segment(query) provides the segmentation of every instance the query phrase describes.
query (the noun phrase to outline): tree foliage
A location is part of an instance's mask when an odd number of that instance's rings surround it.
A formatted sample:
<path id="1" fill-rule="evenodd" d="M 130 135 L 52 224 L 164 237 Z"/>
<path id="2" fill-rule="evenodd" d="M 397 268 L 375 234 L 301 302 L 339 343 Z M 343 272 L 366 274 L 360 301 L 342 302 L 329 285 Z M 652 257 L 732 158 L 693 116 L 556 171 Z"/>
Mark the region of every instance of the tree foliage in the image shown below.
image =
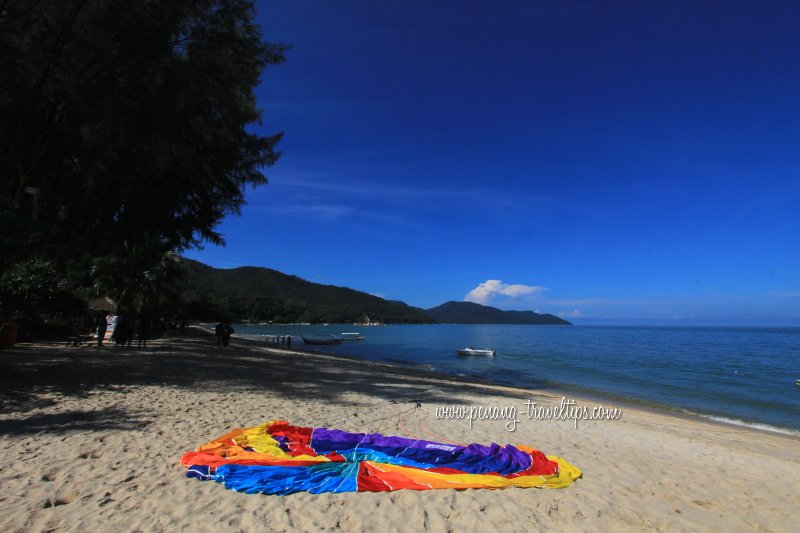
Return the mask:
<path id="1" fill-rule="evenodd" d="M 7 320 L 24 324 L 29 328 L 32 323 L 38 323 L 50 318 L 78 313 L 85 308 L 85 303 L 74 296 L 67 281 L 57 270 L 52 261 L 30 260 L 18 263 L 0 277 L 0 324 Z"/>
<path id="2" fill-rule="evenodd" d="M 267 183 L 261 169 L 274 163 L 280 155 L 275 148 L 281 134 L 265 136 L 252 131 L 261 118 L 253 93 L 264 67 L 284 61 L 285 45 L 264 43 L 253 20 L 253 3 L 243 0 L 17 0 L 12 2 L 0 0 L 0 257 L 0 270 L 6 270 L 15 262 L 35 257 L 54 258 L 59 264 L 110 256 L 122 262 L 130 249 L 152 250 L 151 265 L 159 262 L 167 250 L 179 250 L 207 241 L 220 244 L 223 238 L 213 229 L 227 213 L 238 213 L 244 201 L 244 187 Z"/>
<path id="3" fill-rule="evenodd" d="M 105 295 L 111 297 L 117 306 L 117 311 L 124 307 L 129 310 L 143 308 L 162 308 L 179 299 L 177 284 L 183 274 L 177 254 L 170 252 L 162 252 L 158 261 L 154 263 L 153 258 L 159 256 L 158 250 L 151 250 L 152 243 L 133 245 L 124 244 L 120 250 L 125 253 L 93 259 L 89 274 L 92 286 L 92 291 L 94 296 Z"/>

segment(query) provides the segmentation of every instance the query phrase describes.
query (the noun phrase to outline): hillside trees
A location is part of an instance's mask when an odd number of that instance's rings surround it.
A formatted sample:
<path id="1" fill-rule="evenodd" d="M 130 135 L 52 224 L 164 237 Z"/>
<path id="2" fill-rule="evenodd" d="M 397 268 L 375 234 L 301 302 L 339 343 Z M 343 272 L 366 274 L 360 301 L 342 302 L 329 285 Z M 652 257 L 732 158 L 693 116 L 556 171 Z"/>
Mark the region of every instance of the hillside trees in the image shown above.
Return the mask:
<path id="1" fill-rule="evenodd" d="M 123 262 L 130 250 L 153 251 L 150 257 L 136 259 L 146 266 L 158 264 L 167 252 L 180 251 L 206 241 L 219 244 L 224 240 L 214 229 L 226 214 L 238 213 L 243 204 L 245 187 L 266 184 L 263 168 L 274 164 L 280 154 L 275 148 L 282 134 L 262 135 L 253 129 L 262 119 L 253 94 L 264 67 L 284 62 L 285 45 L 264 43 L 255 22 L 252 2 L 244 0 L 163 0 L 119 2 L 111 0 L 0 0 L 0 263 L 0 273 L 9 270 L 17 262 L 33 259 L 52 260 L 62 271 L 70 267 L 85 271 L 100 257 Z"/>
<path id="2" fill-rule="evenodd" d="M 242 267 L 234 269 L 218 269 L 184 258 L 182 262 L 186 275 L 182 282 L 184 293 L 189 301 L 204 302 L 209 311 L 221 312 L 237 319 L 286 323 L 302 322 L 319 323 L 351 323 L 359 321 L 366 313 L 372 321 L 387 323 L 429 323 L 434 321 L 421 310 L 399 302 L 385 300 L 373 295 L 347 288 L 314 283 L 270 269 L 258 267 Z"/>

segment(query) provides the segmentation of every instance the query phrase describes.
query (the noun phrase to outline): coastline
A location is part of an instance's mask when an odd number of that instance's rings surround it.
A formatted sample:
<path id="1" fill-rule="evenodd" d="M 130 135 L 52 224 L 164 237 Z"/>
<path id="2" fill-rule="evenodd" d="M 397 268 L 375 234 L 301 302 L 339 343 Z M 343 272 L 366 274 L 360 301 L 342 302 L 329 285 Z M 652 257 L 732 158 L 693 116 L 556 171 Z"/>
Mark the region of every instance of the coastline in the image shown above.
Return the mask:
<path id="1" fill-rule="evenodd" d="M 800 328 L 756 328 L 745 331 L 740 328 L 579 327 L 567 328 L 503 325 L 455 325 L 409 326 L 399 325 L 370 331 L 368 343 L 350 343 L 320 348 L 331 354 L 348 354 L 364 359 L 443 372 L 464 379 L 487 378 L 504 385 L 546 391 L 567 391 L 572 395 L 704 417 L 727 420 L 731 423 L 781 431 L 800 431 L 797 403 L 798 388 L 793 383 L 799 359 L 794 347 L 800 339 Z M 263 342 L 265 334 L 338 334 L 342 326 L 240 326 L 235 330 Z M 452 350 L 460 344 L 498 348 L 496 358 L 455 358 Z"/>
<path id="2" fill-rule="evenodd" d="M 800 430 L 779 426 L 757 421 L 739 419 L 716 413 L 706 413 L 660 402 L 627 396 L 613 392 L 576 386 L 558 382 L 547 381 L 547 388 L 527 388 L 503 382 L 497 379 L 465 374 L 453 374 L 437 368 L 426 369 L 425 366 L 410 362 L 389 362 L 364 358 L 354 354 L 344 353 L 332 353 L 317 349 L 311 349 L 299 343 L 291 350 L 296 353 L 306 353 L 338 360 L 358 361 L 384 367 L 388 370 L 395 367 L 418 373 L 423 376 L 433 376 L 441 379 L 468 382 L 489 387 L 498 387 L 522 393 L 534 390 L 555 397 L 566 397 L 578 400 L 584 403 L 599 403 L 624 409 L 635 409 L 662 415 L 683 418 L 716 425 L 731 426 L 769 434 L 784 435 L 791 437 L 800 438 Z M 254 339 L 252 334 L 244 336 L 235 333 L 232 338 L 252 346 L 282 349 L 275 345 L 267 345 Z M 206 334 L 213 335 L 213 331 L 204 327 L 196 327 Z"/>
<path id="3" fill-rule="evenodd" d="M 147 350 L 31 345 L 0 352 L 3 407 L 0 416 L 0 433 L 6 453 L 0 491 L 6 511 L 0 521 L 5 531 L 80 530 L 168 530 L 180 527 L 199 531 L 271 529 L 315 531 L 319 529 L 425 531 L 564 530 L 745 529 L 791 530 L 797 519 L 800 496 L 790 492 L 800 474 L 800 438 L 621 404 L 622 416 L 616 420 L 581 420 L 576 430 L 570 420 L 539 420 L 522 417 L 513 433 L 505 430 L 505 420 L 474 420 L 472 429 L 462 420 L 435 419 L 435 406 L 520 406 L 529 399 L 547 407 L 559 404 L 559 391 L 528 390 L 383 363 L 302 350 L 288 350 L 235 340 L 229 349 L 217 349 L 208 338 L 193 336 L 155 340 Z M 248 427 L 279 417 L 295 424 L 384 433 L 458 443 L 502 441 L 529 445 L 572 462 L 585 476 L 561 491 L 528 489 L 325 494 L 281 497 L 239 495 L 216 484 L 184 478 L 178 462 L 181 454 L 236 427 Z M 568 397 L 581 404 L 599 401 L 569 392 Z"/>

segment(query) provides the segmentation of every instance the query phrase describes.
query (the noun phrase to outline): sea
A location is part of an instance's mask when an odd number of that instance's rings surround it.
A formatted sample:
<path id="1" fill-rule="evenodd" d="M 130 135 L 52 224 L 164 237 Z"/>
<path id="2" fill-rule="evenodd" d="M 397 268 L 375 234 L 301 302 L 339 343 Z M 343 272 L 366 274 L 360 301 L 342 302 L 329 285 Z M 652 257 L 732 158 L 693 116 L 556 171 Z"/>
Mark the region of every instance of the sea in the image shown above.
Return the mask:
<path id="1" fill-rule="evenodd" d="M 365 341 L 309 347 L 333 354 L 402 365 L 435 372 L 524 388 L 549 390 L 600 401 L 607 399 L 644 407 L 706 417 L 712 420 L 800 436 L 800 388 L 795 382 L 800 376 L 800 328 L 736 327 L 565 326 L 517 325 L 394 325 L 385 326 L 317 325 L 311 326 L 234 324 L 237 335 L 264 341 L 267 335 L 292 335 L 292 347 L 303 348 L 301 336 L 336 335 L 347 332 L 357 332 L 365 336 Z M 497 357 L 457 356 L 455 350 L 467 347 L 496 349 Z"/>

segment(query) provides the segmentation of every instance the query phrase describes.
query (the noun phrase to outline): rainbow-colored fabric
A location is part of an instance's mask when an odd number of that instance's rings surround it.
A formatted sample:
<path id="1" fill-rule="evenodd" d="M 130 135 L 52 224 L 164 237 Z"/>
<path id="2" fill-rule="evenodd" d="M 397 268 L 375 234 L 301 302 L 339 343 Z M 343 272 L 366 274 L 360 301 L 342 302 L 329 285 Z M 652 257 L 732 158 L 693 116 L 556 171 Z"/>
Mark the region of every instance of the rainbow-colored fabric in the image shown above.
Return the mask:
<path id="1" fill-rule="evenodd" d="M 545 456 L 542 452 L 526 446 L 471 444 L 467 446 L 376 434 L 353 433 L 332 429 L 293 426 L 284 421 L 274 420 L 253 428 L 235 429 L 183 456 L 180 463 L 188 468 L 186 476 L 223 483 L 226 487 L 240 492 L 284 495 L 304 491 L 313 493 L 411 490 L 485 488 L 531 487 L 564 488 L 581 476 L 581 471 L 562 458 Z"/>

